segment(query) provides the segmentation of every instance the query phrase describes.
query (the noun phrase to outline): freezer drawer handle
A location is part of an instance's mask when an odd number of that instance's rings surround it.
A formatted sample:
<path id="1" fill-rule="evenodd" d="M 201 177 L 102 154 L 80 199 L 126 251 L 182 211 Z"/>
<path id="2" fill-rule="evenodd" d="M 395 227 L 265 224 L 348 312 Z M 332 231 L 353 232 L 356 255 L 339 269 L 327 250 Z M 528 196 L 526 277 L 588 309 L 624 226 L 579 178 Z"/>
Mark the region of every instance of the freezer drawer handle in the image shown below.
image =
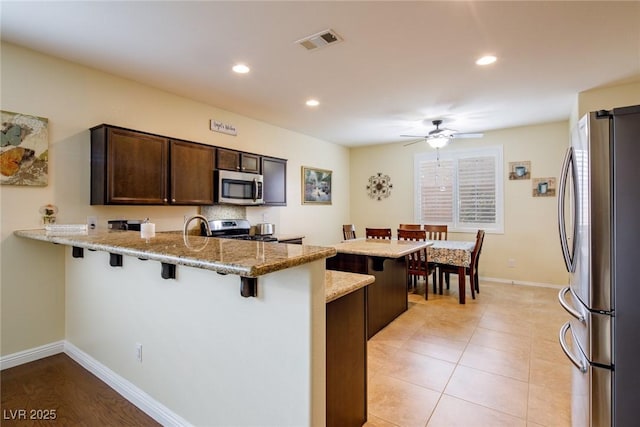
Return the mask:
<path id="1" fill-rule="evenodd" d="M 570 322 L 566 322 L 562 327 L 559 334 L 559 341 L 562 349 L 565 354 L 570 360 L 582 373 L 586 373 L 588 368 L 582 361 L 577 358 L 570 352 L 565 340 L 566 332 L 571 328 Z"/>
<path id="2" fill-rule="evenodd" d="M 574 317 L 581 322 L 585 321 L 584 315 L 573 308 L 568 304 L 564 297 L 566 293 L 570 291 L 570 287 L 566 287 L 561 289 L 558 295 L 558 299 L 562 307 L 570 314 Z"/>

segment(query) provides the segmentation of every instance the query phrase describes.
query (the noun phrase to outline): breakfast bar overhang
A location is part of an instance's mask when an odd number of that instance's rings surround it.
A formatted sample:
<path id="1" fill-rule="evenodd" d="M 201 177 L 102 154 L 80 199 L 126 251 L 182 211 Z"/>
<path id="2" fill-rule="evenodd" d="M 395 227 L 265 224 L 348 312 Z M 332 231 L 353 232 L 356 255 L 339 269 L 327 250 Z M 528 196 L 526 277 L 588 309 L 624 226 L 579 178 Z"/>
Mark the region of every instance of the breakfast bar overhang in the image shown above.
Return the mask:
<path id="1" fill-rule="evenodd" d="M 124 389 L 137 391 L 132 401 L 143 406 L 150 402 L 158 403 L 164 425 L 314 425 L 326 424 L 326 329 L 325 258 L 335 255 L 335 249 L 325 247 L 244 241 L 190 236 L 188 242 L 178 233 L 159 233 L 147 240 L 134 231 L 98 231 L 74 235 L 55 235 L 42 230 L 15 231 L 18 237 L 50 243 L 52 252 L 65 245 L 65 352 L 85 367 L 86 360 L 98 371 L 108 371 L 111 379 Z M 239 293 L 240 276 L 257 279 L 257 293 L 250 299 Z M 176 266 L 169 279 L 162 276 L 163 264 Z M 25 241 L 26 245 L 43 243 Z"/>

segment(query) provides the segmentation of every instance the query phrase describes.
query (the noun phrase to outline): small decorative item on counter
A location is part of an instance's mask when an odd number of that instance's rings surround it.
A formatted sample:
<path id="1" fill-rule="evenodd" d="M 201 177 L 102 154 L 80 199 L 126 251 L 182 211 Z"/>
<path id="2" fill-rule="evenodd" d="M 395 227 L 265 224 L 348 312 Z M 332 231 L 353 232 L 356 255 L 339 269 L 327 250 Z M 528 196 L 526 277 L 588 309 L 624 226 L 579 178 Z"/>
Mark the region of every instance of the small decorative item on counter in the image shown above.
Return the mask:
<path id="1" fill-rule="evenodd" d="M 146 218 L 141 225 L 140 229 L 141 233 L 141 238 L 145 238 L 148 239 L 154 237 L 155 237 L 155 224 L 149 222 L 149 218 Z"/>
<path id="2" fill-rule="evenodd" d="M 56 215 L 58 212 L 58 208 L 54 205 L 48 204 L 40 207 L 39 211 L 42 216 L 43 220 L 43 224 L 54 224 L 56 221 Z"/>

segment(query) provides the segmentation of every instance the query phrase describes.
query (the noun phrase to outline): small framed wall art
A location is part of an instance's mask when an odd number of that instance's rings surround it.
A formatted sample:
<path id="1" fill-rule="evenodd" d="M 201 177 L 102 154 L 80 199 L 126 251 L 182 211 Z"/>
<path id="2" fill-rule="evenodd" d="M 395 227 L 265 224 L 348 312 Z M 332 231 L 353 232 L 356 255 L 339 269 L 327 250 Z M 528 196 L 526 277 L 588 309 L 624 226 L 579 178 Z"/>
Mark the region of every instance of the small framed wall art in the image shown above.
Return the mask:
<path id="1" fill-rule="evenodd" d="M 303 166 L 301 175 L 302 183 L 302 204 L 323 204 L 330 205 L 332 202 L 332 171 L 321 169 Z"/>
<path id="2" fill-rule="evenodd" d="M 517 162 L 509 162 L 509 180 L 527 180 L 531 178 L 531 161 L 519 161 Z"/>
<path id="3" fill-rule="evenodd" d="M 547 177 L 545 178 L 533 178 L 532 183 L 532 193 L 534 197 L 555 197 L 556 189 L 556 177 Z"/>

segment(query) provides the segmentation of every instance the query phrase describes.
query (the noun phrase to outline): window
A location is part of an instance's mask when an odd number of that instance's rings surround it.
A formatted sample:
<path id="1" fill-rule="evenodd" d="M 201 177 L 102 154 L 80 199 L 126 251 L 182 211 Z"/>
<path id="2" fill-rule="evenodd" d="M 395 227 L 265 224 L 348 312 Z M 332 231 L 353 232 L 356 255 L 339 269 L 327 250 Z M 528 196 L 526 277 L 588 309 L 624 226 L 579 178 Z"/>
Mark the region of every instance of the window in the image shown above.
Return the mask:
<path id="1" fill-rule="evenodd" d="M 504 228 L 503 223 L 503 160 L 502 146 L 439 152 L 439 151 L 416 154 L 414 162 L 415 184 L 415 220 L 425 224 L 448 224 L 450 231 L 474 232 L 478 229 L 483 229 L 488 232 L 502 233 Z"/>

